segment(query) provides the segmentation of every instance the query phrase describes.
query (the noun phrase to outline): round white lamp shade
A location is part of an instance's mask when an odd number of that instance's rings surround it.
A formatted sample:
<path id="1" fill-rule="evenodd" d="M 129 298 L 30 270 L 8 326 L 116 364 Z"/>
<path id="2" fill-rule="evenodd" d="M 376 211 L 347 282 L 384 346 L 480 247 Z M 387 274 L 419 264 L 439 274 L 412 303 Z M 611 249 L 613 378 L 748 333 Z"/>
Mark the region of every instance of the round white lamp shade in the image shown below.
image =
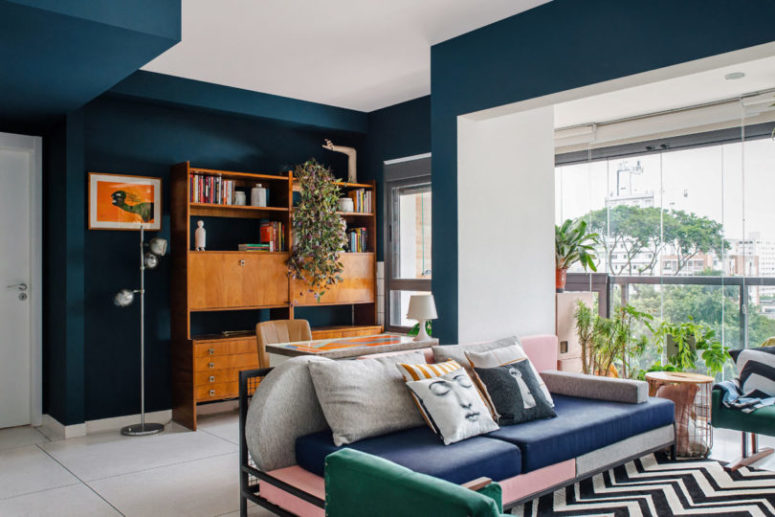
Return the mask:
<path id="1" fill-rule="evenodd" d="M 437 319 L 437 314 L 433 295 L 412 295 L 410 299 L 406 318 L 416 320 L 419 324 L 419 332 L 414 340 L 426 340 L 431 337 L 427 334 L 425 322 L 429 320 Z"/>

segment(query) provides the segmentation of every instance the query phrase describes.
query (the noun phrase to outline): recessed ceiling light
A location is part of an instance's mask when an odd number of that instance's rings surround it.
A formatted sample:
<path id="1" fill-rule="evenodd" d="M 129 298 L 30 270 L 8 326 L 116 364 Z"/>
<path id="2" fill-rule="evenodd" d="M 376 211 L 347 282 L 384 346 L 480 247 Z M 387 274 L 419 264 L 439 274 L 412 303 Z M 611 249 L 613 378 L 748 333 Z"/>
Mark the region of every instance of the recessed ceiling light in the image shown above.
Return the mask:
<path id="1" fill-rule="evenodd" d="M 745 73 L 741 72 L 731 72 L 733 73 L 729 73 L 724 76 L 726 80 L 734 80 L 741 79 L 745 77 Z"/>

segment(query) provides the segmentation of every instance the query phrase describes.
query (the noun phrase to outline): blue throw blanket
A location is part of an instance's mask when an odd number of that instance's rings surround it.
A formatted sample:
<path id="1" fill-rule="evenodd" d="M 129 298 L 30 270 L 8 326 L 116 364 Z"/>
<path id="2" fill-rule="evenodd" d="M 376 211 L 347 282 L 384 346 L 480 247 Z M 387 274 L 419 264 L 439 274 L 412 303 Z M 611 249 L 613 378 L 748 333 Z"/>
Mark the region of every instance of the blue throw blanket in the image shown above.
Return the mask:
<path id="1" fill-rule="evenodd" d="M 775 347 L 763 347 L 759 348 L 731 351 L 731 355 L 735 359 L 739 377 L 730 381 L 726 381 L 716 384 L 713 388 L 722 391 L 722 404 L 728 408 L 741 410 L 746 413 L 750 413 L 762 407 L 775 405 Z"/>
<path id="2" fill-rule="evenodd" d="M 762 407 L 775 405 L 775 397 L 768 397 L 766 398 L 746 396 L 740 392 L 739 379 L 728 381 L 724 381 L 715 385 L 714 389 L 722 391 L 722 404 L 727 408 L 740 410 L 745 413 L 750 413 Z"/>

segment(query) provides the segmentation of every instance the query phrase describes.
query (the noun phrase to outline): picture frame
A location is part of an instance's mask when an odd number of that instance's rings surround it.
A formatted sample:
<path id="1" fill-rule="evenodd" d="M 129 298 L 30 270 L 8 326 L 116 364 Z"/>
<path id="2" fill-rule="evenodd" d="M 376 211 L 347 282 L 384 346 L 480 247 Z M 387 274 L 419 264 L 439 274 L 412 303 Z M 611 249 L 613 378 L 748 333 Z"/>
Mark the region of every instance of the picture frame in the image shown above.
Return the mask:
<path id="1" fill-rule="evenodd" d="M 88 226 L 89 230 L 137 230 L 156 231 L 161 230 L 162 210 L 162 178 L 141 176 L 89 172 L 88 187 L 89 212 Z"/>

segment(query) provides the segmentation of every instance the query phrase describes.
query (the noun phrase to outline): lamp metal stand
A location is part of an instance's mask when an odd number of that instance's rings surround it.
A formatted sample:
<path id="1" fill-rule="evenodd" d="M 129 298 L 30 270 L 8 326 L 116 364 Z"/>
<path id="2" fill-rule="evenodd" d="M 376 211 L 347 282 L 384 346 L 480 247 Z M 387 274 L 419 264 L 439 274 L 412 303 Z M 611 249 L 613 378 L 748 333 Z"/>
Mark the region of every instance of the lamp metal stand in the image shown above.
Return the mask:
<path id="1" fill-rule="evenodd" d="M 146 423 L 145 418 L 145 355 L 144 351 L 145 345 L 145 327 L 144 322 L 145 316 L 144 297 L 145 293 L 144 282 L 145 269 L 144 250 L 144 230 L 142 226 L 140 228 L 140 288 L 137 292 L 140 298 L 140 377 L 141 419 L 140 423 L 126 426 L 121 429 L 121 434 L 128 436 L 145 436 L 159 433 L 164 430 L 164 425 L 157 423 Z"/>

